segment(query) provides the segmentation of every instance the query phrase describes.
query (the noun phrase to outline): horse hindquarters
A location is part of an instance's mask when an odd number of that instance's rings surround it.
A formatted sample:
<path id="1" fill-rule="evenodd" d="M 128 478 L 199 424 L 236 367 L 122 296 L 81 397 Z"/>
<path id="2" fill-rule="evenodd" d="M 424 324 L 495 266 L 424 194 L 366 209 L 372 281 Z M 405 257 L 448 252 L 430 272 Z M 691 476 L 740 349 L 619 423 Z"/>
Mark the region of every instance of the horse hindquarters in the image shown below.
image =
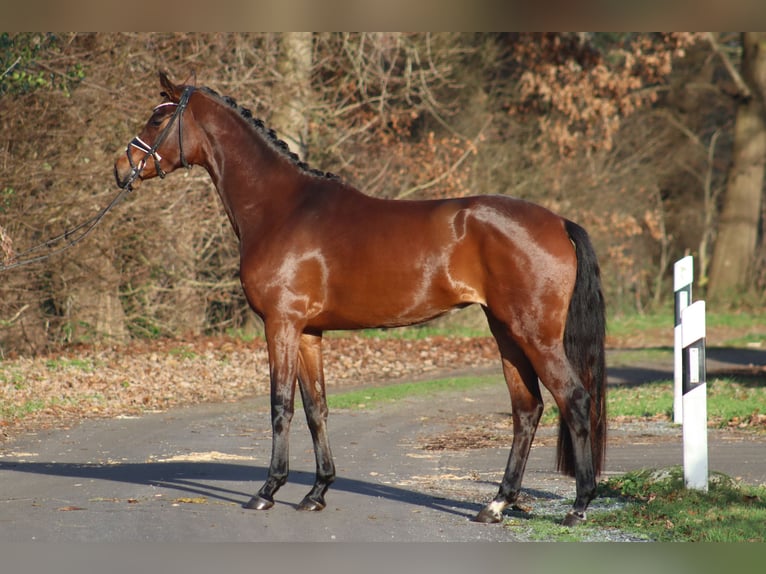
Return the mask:
<path id="1" fill-rule="evenodd" d="M 499 278 L 513 286 L 514 291 L 495 289 L 489 300 L 488 316 L 496 318 L 493 330 L 502 352 L 508 346 L 498 334 L 507 333 L 546 388 L 550 391 L 560 410 L 561 416 L 558 458 L 560 469 L 576 477 L 577 495 L 573 510 L 564 522 L 571 524 L 583 519 L 588 504 L 595 494 L 595 478 L 601 467 L 605 440 L 604 306 L 595 254 L 585 231 L 565 220 L 554 234 L 534 234 L 527 226 L 528 250 L 513 253 L 515 257 L 534 264 L 525 266 L 516 261 L 505 263 L 515 271 L 523 268 L 523 273 L 507 273 Z M 498 497 L 477 516 L 500 521 L 500 511 L 515 498 L 526 461 L 526 452 L 512 450 L 508 467 Z M 513 404 L 513 411 L 534 404 L 517 400 Z M 544 221 L 537 229 L 549 230 L 555 227 Z M 514 448 L 523 444 L 514 437 Z M 528 422 L 537 420 L 527 416 L 522 413 Z"/>

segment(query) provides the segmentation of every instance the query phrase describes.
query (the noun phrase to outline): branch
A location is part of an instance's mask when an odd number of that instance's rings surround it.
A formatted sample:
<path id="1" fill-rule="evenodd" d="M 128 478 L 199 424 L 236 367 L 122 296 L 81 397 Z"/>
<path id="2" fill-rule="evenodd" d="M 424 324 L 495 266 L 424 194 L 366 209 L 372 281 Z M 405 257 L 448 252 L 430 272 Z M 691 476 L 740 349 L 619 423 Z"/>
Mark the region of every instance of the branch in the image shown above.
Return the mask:
<path id="1" fill-rule="evenodd" d="M 21 315 L 25 311 L 29 308 L 29 304 L 25 304 L 13 317 L 7 320 L 0 320 L 0 327 L 8 327 L 14 323 Z"/>
<path id="2" fill-rule="evenodd" d="M 664 118 L 672 125 L 698 146 L 705 149 L 706 147 L 697 135 L 674 115 L 673 113 L 666 109 L 662 109 L 651 112 L 655 115 Z"/>
<path id="3" fill-rule="evenodd" d="M 11 72 L 11 71 L 20 61 L 21 60 L 21 56 L 20 56 L 1 74 L 0 75 L 0 79 L 1 79 Z"/>
<path id="4" fill-rule="evenodd" d="M 491 123 L 492 117 L 490 116 L 484 124 L 473 140 L 469 141 L 469 146 L 456 162 L 452 164 L 449 168 L 439 176 L 427 182 L 415 186 L 401 192 L 395 198 L 400 199 L 422 190 L 427 189 L 436 185 L 442 181 L 457 169 L 465 160 L 470 154 L 475 152 L 477 148 L 476 144 L 479 140 L 484 131 Z"/>
<path id="5" fill-rule="evenodd" d="M 735 84 L 741 97 L 748 99 L 752 97 L 752 93 L 740 73 L 733 64 L 727 54 L 725 53 L 712 32 L 708 32 L 705 36 L 714 51 L 721 59 L 724 65 Z"/>

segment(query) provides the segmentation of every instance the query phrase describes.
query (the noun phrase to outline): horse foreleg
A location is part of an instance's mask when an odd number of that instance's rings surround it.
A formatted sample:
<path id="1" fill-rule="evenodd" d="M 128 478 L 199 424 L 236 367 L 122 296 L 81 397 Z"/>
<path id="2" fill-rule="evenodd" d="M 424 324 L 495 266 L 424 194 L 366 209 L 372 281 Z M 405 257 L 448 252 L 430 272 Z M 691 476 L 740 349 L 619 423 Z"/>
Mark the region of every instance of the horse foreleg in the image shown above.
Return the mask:
<path id="1" fill-rule="evenodd" d="M 269 355 L 270 375 L 272 434 L 272 455 L 267 480 L 261 488 L 244 507 L 251 509 L 263 510 L 271 508 L 274 504 L 274 494 L 287 480 L 289 469 L 289 430 L 294 411 L 294 400 L 297 364 L 299 334 L 294 327 L 286 325 L 275 327 L 266 323 L 266 336 Z"/>
<path id="2" fill-rule="evenodd" d="M 335 477 L 335 469 L 326 426 L 328 411 L 326 400 L 321 349 L 321 335 L 302 334 L 300 342 L 298 373 L 298 379 L 306 418 L 312 436 L 316 460 L 316 476 L 314 485 L 299 505 L 297 509 L 316 511 L 324 509 L 326 505 L 324 496 Z"/>

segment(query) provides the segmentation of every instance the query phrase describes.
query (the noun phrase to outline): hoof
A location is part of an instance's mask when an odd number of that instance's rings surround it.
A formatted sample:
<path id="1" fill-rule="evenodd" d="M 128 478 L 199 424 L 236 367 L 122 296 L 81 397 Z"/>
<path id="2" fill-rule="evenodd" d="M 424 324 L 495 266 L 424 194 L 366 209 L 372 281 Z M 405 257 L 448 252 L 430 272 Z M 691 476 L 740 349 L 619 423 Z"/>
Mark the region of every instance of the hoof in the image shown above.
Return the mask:
<path id="1" fill-rule="evenodd" d="M 252 497 L 249 502 L 242 506 L 247 509 L 262 510 L 266 510 L 272 508 L 274 505 L 274 501 L 261 496 L 255 495 L 257 496 Z"/>
<path id="2" fill-rule="evenodd" d="M 323 510 L 327 506 L 323 500 L 317 500 L 306 496 L 297 507 L 297 510 L 302 511 L 319 511 Z"/>
<path id="3" fill-rule="evenodd" d="M 586 522 L 586 514 L 583 512 L 569 511 L 563 520 L 562 524 L 569 527 L 576 526 L 582 524 Z"/>
<path id="4" fill-rule="evenodd" d="M 502 513 L 497 512 L 486 507 L 480 511 L 473 520 L 474 522 L 481 523 L 498 523 L 502 521 Z"/>

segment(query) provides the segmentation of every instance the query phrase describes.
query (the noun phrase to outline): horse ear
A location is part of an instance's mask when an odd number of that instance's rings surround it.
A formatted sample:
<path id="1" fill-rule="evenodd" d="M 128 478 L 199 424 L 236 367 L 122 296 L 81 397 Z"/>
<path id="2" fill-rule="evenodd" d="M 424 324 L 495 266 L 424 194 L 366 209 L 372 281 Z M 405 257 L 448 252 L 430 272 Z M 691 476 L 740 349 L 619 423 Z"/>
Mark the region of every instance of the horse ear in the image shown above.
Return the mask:
<path id="1" fill-rule="evenodd" d="M 178 87 L 171 82 L 168 76 L 165 72 L 161 71 L 159 73 L 160 83 L 167 97 L 173 101 L 177 101 L 180 99 L 181 91 Z"/>
<path id="2" fill-rule="evenodd" d="M 190 74 L 187 78 L 182 84 L 184 85 L 196 87 L 197 78 L 196 77 L 196 71 L 192 70 Z"/>

